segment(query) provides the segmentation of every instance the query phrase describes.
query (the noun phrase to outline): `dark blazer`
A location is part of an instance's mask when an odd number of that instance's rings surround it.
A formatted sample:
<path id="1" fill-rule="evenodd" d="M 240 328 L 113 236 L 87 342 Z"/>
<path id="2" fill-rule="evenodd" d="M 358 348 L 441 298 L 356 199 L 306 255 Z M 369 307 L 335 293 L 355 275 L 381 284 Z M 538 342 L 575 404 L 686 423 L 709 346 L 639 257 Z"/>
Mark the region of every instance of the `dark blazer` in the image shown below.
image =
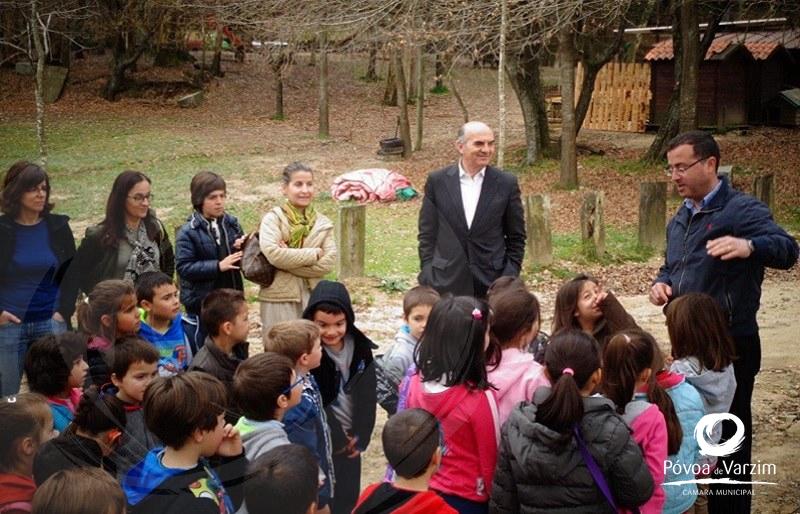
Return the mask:
<path id="1" fill-rule="evenodd" d="M 484 297 L 489 285 L 501 275 L 519 276 L 524 254 L 526 237 L 524 215 L 519 186 L 515 176 L 491 166 L 487 166 L 475 215 L 471 227 L 467 227 L 461 195 L 458 163 L 429 174 L 425 187 L 425 194 L 419 218 L 418 246 L 421 270 L 418 278 L 419 284 L 431 286 L 441 293 Z"/>

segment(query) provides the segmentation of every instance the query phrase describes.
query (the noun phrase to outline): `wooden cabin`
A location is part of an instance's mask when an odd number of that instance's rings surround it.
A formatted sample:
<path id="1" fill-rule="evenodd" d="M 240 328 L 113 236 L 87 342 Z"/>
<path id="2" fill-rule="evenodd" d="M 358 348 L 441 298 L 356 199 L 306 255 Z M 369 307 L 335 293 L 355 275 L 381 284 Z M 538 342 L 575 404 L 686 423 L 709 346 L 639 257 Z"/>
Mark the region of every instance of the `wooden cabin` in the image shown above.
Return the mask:
<path id="1" fill-rule="evenodd" d="M 717 36 L 707 52 L 698 72 L 698 123 L 700 127 L 722 129 L 751 125 L 776 124 L 773 102 L 783 90 L 800 86 L 800 31 L 789 31 L 728 33 Z M 671 38 L 655 44 L 645 56 L 645 60 L 651 63 L 651 81 L 650 126 L 659 126 L 666 117 L 671 95 L 675 86 L 672 42 Z"/>

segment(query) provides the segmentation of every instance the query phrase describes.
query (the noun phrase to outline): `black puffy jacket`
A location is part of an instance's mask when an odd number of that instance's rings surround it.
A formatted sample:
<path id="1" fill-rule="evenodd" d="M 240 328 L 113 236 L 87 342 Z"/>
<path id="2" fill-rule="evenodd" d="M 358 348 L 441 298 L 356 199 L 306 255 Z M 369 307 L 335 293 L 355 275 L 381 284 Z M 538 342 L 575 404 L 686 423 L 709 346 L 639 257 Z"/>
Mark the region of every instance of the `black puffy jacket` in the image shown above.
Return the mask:
<path id="1" fill-rule="evenodd" d="M 223 273 L 219 269 L 219 261 L 234 252 L 234 242 L 244 234 L 237 219 L 226 213 L 218 221 L 221 245 L 217 246 L 215 239 L 211 232 L 211 224 L 199 212 L 195 211 L 180 229 L 176 237 L 176 266 L 180 284 L 180 299 L 189 314 L 200 315 L 202 301 L 213 289 L 224 287 L 243 290 L 243 280 L 239 270 L 230 270 Z"/>
<path id="2" fill-rule="evenodd" d="M 597 485 L 584 461 L 574 437 L 561 444 L 561 435 L 536 421 L 537 406 L 550 394 L 550 388 L 539 388 L 534 395 L 534 403 L 522 403 L 513 410 L 503 429 L 490 502 L 490 513 L 596 513 L 613 511 Z M 580 429 L 589 450 L 601 469 L 618 506 L 631 508 L 645 503 L 652 495 L 654 488 L 653 480 L 639 447 L 631 437 L 630 429 L 615 411 L 613 402 L 599 395 L 583 398 L 584 415 L 580 423 Z"/>

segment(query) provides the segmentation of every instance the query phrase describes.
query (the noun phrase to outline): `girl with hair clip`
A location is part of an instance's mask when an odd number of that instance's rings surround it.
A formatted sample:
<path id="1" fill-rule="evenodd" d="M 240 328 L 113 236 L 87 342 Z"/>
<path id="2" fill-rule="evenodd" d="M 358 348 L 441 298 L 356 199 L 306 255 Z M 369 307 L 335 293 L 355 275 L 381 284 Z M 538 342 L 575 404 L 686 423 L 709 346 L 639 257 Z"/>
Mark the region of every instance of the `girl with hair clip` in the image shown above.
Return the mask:
<path id="1" fill-rule="evenodd" d="M 532 401 L 515 407 L 503 429 L 490 506 L 495 513 L 537 512 L 615 512 L 619 509 L 634 509 L 648 500 L 652 495 L 654 484 L 640 449 L 632 439 L 628 428 L 609 399 L 593 394 L 601 380 L 600 351 L 595 339 L 581 331 L 566 328 L 550 340 L 545 357 L 545 374 L 553 384 L 552 388 L 538 388 Z"/>
<path id="2" fill-rule="evenodd" d="M 495 365 L 490 361 L 488 373 L 488 379 L 496 389 L 495 394 L 497 399 L 500 424 L 505 422 L 514 406 L 520 402 L 532 400 L 536 388 L 551 385 L 543 372 L 544 368 L 534 360 L 534 355 L 526 350 L 530 342 L 535 339 L 539 330 L 540 316 L 539 302 L 533 294 L 523 289 L 504 289 L 491 295 L 489 301 L 494 316 L 490 333 L 499 350 L 494 359 Z"/>
<path id="3" fill-rule="evenodd" d="M 665 475 L 664 466 L 667 456 L 678 453 L 683 437 L 681 425 L 670 397 L 658 383 L 655 374 L 659 369 L 660 359 L 656 360 L 658 349 L 656 342 L 650 334 L 641 330 L 627 330 L 617 334 L 608 342 L 603 353 L 603 380 L 601 386 L 604 395 L 615 403 L 618 412 L 631 429 L 633 438 L 641 448 L 656 487 L 652 497 L 647 503 L 641 506 L 642 514 L 661 513 L 665 502 L 665 493 L 662 487 Z"/>
<path id="4" fill-rule="evenodd" d="M 584 274 L 580 274 L 561 286 L 556 295 L 554 315 L 552 325 L 553 335 L 562 329 L 571 328 L 581 330 L 593 336 L 603 349 L 612 335 L 622 330 L 639 328 L 635 321 L 611 292 L 603 289 L 602 285 L 594 278 Z"/>
<path id="5" fill-rule="evenodd" d="M 670 302 L 666 308 L 666 323 L 670 341 L 672 362 L 670 366 L 670 371 L 684 375 L 687 382 L 695 388 L 701 397 L 706 414 L 729 412 L 737 386 L 733 365 L 735 357 L 735 346 L 729 332 L 727 319 L 716 301 L 709 295 L 702 293 L 690 293 L 681 296 Z M 700 478 L 710 475 L 716 467 L 717 458 L 712 456 L 701 456 L 697 462 L 705 473 Z M 696 512 L 707 512 L 708 495 L 702 493 L 697 495 Z M 722 435 L 722 426 L 718 423 L 714 427 L 710 438 L 712 442 L 718 443 Z M 699 488 L 706 492 L 709 484 L 700 484 Z"/>
<path id="6" fill-rule="evenodd" d="M 174 250 L 164 225 L 156 216 L 151 207 L 152 194 L 150 180 L 143 172 L 127 170 L 120 173 L 115 179 L 108 197 L 103 221 L 99 224 L 88 228 L 75 256 L 70 274 L 73 278 L 75 285 L 85 293 L 92 291 L 96 284 L 106 279 L 127 279 L 135 282 L 142 273 L 149 271 L 161 271 L 172 277 L 175 271 Z"/>
<path id="7" fill-rule="evenodd" d="M 35 454 L 41 446 L 55 435 L 52 415 L 44 397 L 35 393 L 24 393 L 0 399 L 0 514 L 22 514 L 31 512 L 31 502 L 36 486 L 33 479 L 33 462 Z"/>
<path id="8" fill-rule="evenodd" d="M 499 436 L 499 422 L 496 403 L 487 378 L 485 354 L 489 342 L 490 312 L 486 302 L 474 298 L 445 296 L 432 309 L 422 338 L 415 354 L 415 362 L 418 372 L 410 380 L 408 388 L 407 408 L 423 408 L 438 418 L 443 430 L 447 451 L 438 470 L 431 478 L 430 487 L 439 493 L 448 504 L 462 514 L 488 513 L 488 503 L 496 459 Z"/>
<path id="9" fill-rule="evenodd" d="M 140 323 L 140 318 L 133 284 L 126 280 L 106 280 L 97 284 L 82 304 L 78 308 L 78 320 L 80 329 L 89 335 L 87 346 L 87 360 L 89 367 L 87 383 L 100 387 L 111 381 L 108 366 L 105 360 L 105 354 L 119 337 L 137 335 Z"/>
<path id="10" fill-rule="evenodd" d="M 119 442 L 126 425 L 126 416 L 123 404 L 113 395 L 92 386 L 85 390 L 72 424 L 62 434 L 46 443 L 35 457 L 33 471 L 36 484 L 40 485 L 59 470 L 81 467 L 94 467 L 103 469 L 115 476 L 116 470 L 112 460 L 108 458 Z"/>

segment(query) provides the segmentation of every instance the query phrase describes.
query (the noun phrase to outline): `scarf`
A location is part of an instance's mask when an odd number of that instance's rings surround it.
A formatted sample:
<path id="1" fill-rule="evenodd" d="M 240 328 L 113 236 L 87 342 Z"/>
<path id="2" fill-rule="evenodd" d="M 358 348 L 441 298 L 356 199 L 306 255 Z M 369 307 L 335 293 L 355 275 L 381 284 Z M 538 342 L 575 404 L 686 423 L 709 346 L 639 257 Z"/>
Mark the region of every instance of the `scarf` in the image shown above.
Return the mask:
<path id="1" fill-rule="evenodd" d="M 306 207 L 304 212 L 300 211 L 288 201 L 281 207 L 289 222 L 289 230 L 290 236 L 287 242 L 288 247 L 293 248 L 301 248 L 305 239 L 310 233 L 316 221 L 316 212 L 312 206 Z"/>

